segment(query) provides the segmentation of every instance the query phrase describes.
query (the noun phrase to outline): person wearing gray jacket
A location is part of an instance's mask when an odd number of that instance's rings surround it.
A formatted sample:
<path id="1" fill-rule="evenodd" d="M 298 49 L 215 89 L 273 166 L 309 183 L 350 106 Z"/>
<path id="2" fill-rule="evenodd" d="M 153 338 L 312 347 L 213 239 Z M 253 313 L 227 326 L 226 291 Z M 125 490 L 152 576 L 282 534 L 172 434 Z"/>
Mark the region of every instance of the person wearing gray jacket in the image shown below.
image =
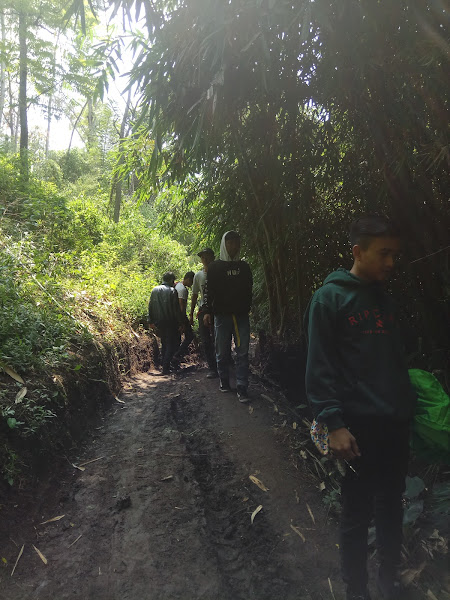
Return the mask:
<path id="1" fill-rule="evenodd" d="M 162 349 L 162 359 L 163 375 L 169 374 L 171 361 L 180 344 L 180 333 L 183 328 L 183 317 L 179 305 L 178 294 L 174 288 L 175 277 L 172 272 L 168 272 L 163 275 L 163 283 L 157 286 L 152 290 L 148 308 L 149 314 L 149 322 L 150 326 L 158 335 L 161 339 Z"/>

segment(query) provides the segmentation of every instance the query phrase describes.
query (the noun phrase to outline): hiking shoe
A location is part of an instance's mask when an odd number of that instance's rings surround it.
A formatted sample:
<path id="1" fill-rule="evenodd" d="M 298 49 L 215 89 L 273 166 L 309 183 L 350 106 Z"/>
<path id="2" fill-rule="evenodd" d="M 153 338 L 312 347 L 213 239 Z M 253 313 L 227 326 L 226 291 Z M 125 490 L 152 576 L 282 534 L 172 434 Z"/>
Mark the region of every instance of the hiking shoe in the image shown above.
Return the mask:
<path id="1" fill-rule="evenodd" d="M 229 381 L 225 379 L 220 379 L 220 391 L 223 392 L 229 392 L 231 389 Z"/>
<path id="2" fill-rule="evenodd" d="M 206 376 L 207 379 L 213 379 L 218 377 L 218 375 L 217 371 L 213 370 L 209 370 Z"/>
<path id="3" fill-rule="evenodd" d="M 371 600 L 370 595 L 367 589 L 366 590 L 366 591 L 359 592 L 355 592 L 351 590 L 347 590 L 346 599 L 347 600 Z"/>
<path id="4" fill-rule="evenodd" d="M 245 386 L 238 385 L 237 388 L 237 395 L 239 402 L 243 403 L 247 403 L 249 400 L 247 389 Z"/>
<path id="5" fill-rule="evenodd" d="M 389 575 L 384 574 L 382 570 L 380 569 L 377 575 L 376 582 L 378 590 L 383 600 L 400 600 L 403 596 L 404 589 L 399 580 L 395 576 Z"/>

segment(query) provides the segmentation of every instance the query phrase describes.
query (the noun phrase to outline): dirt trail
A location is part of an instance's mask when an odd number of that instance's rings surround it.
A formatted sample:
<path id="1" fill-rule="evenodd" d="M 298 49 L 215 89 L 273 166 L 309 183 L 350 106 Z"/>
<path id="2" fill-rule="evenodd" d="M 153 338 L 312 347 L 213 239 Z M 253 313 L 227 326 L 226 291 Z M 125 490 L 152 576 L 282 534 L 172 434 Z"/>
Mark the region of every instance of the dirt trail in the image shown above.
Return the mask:
<path id="1" fill-rule="evenodd" d="M 71 598 L 86 600 L 249 600 L 307 600 L 332 599 L 328 577 L 337 600 L 343 597 L 339 580 L 335 525 L 327 521 L 316 480 L 309 475 L 300 457 L 294 457 L 285 439 L 291 420 L 274 412 L 273 405 L 260 395 L 266 393 L 260 384 L 252 385 L 252 406 L 238 404 L 235 394 L 220 394 L 217 381 L 206 380 L 202 370 L 167 379 L 153 374 L 141 375 L 131 380 L 112 410 L 106 414 L 80 455 L 72 458 L 78 464 L 97 458 L 102 459 L 86 464 L 83 472 L 68 465 L 65 471 L 50 478 L 32 498 L 25 494 L 11 514 L 0 513 L 0 557 L 7 557 L 8 566 L 0 569 L 0 598 L 7 600 L 61 600 Z M 9 576 L 22 543 L 26 545 L 13 577 Z M 248 479 L 253 474 L 269 488 L 265 493 Z M 33 543 L 45 556 L 49 563 L 45 566 L 33 548 Z M 40 526 L 43 521 L 63 514 L 63 519 Z M 264 506 L 251 524 L 251 514 L 260 505 Z M 306 541 L 290 527 L 295 525 Z M 309 504 L 315 523 L 307 510 Z"/>

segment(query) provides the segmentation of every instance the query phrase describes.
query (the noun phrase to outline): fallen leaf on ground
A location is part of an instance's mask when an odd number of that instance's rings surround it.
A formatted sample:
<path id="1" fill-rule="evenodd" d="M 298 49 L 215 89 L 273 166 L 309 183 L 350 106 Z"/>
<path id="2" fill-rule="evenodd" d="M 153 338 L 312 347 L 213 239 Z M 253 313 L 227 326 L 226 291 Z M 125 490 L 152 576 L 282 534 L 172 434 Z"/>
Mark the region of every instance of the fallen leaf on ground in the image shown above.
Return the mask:
<path id="1" fill-rule="evenodd" d="M 429 589 L 427 591 L 427 597 L 431 599 L 432 600 L 438 600 L 434 593 Z"/>
<path id="2" fill-rule="evenodd" d="M 82 467 L 84 466 L 92 463 L 102 459 L 105 457 L 103 456 L 101 457 L 100 457 L 81 463 L 77 466 Z"/>
<path id="3" fill-rule="evenodd" d="M 319 486 L 319 490 L 322 491 L 326 488 L 326 486 L 324 482 L 321 482 Z"/>
<path id="4" fill-rule="evenodd" d="M 290 525 L 291 529 L 304 541 L 302 542 L 306 542 L 306 539 L 302 532 L 295 526 L 291 524 Z"/>
<path id="5" fill-rule="evenodd" d="M 162 478 L 161 481 L 168 481 L 173 479 L 173 475 L 169 475 L 167 476 Z"/>
<path id="6" fill-rule="evenodd" d="M 424 568 L 427 562 L 423 562 L 418 568 L 414 569 L 407 569 L 401 572 L 400 577 L 401 581 L 404 586 L 408 586 L 420 575 Z"/>
<path id="7" fill-rule="evenodd" d="M 124 401 L 120 399 L 116 396 L 114 396 L 115 400 L 120 403 L 125 404 L 125 401 Z"/>
<path id="8" fill-rule="evenodd" d="M 315 524 L 315 519 L 311 509 L 308 503 L 306 503 L 307 508 L 310 516 L 314 524 Z"/>
<path id="9" fill-rule="evenodd" d="M 14 370 L 0 362 L 0 366 L 10 377 L 23 384 L 25 383 L 21 376 L 14 371 Z"/>
<path id="10" fill-rule="evenodd" d="M 255 411 L 254 410 L 253 406 L 249 406 L 249 407 L 248 411 L 250 415 L 251 414 Z"/>
<path id="11" fill-rule="evenodd" d="M 45 521 L 39 524 L 41 525 L 53 522 L 58 521 L 64 517 L 66 515 L 60 515 Z"/>
<path id="12" fill-rule="evenodd" d="M 27 389 L 28 388 L 24 387 L 17 393 L 15 400 L 15 404 L 20 404 L 27 393 Z"/>
<path id="13" fill-rule="evenodd" d="M 304 459 L 306 460 L 307 459 L 307 455 L 305 451 L 303 450 L 300 451 L 300 456 Z"/>
<path id="14" fill-rule="evenodd" d="M 263 506 L 264 505 L 259 505 L 254 511 L 251 516 L 251 523 L 253 524 L 254 519 L 257 514 L 262 510 Z"/>
<path id="15" fill-rule="evenodd" d="M 20 550 L 17 558 L 12 571 L 11 573 L 11 577 L 13 576 L 17 565 L 23 553 L 24 547 L 24 545 L 22 545 L 21 550 Z"/>
<path id="16" fill-rule="evenodd" d="M 36 546 L 32 545 L 32 546 L 44 564 L 48 564 L 48 560 L 46 558 L 42 553 Z"/>
<path id="17" fill-rule="evenodd" d="M 270 490 L 257 478 L 253 475 L 250 475 L 249 478 L 254 484 L 258 486 L 261 490 L 266 492 Z"/>
<path id="18" fill-rule="evenodd" d="M 274 401 L 268 396 L 264 394 L 261 394 L 261 397 L 267 400 L 272 403 L 274 403 Z"/>
<path id="19" fill-rule="evenodd" d="M 335 600 L 335 597 L 332 585 L 330 578 L 328 578 L 328 582 L 331 594 L 334 600 Z"/>
<path id="20" fill-rule="evenodd" d="M 248 497 L 244 497 L 242 500 L 242 502 L 246 502 L 250 499 Z"/>
<path id="21" fill-rule="evenodd" d="M 75 544 L 82 536 L 82 534 L 81 534 L 67 547 L 69 548 Z"/>
<path id="22" fill-rule="evenodd" d="M 78 466 L 72 463 L 69 464 L 72 464 L 73 467 L 81 471 L 85 471 L 85 468 L 83 467 Z"/>
<path id="23" fill-rule="evenodd" d="M 297 423 L 295 422 L 293 422 L 292 427 L 294 430 L 297 429 Z"/>

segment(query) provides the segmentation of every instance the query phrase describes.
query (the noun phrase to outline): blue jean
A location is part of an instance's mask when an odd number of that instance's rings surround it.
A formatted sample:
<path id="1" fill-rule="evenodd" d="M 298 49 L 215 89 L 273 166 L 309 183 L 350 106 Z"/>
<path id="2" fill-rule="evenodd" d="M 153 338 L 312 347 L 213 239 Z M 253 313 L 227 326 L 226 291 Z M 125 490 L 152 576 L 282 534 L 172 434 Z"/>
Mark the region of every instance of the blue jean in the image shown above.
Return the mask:
<path id="1" fill-rule="evenodd" d="M 248 315 L 235 316 L 237 327 L 237 332 L 232 315 L 214 315 L 215 347 L 217 366 L 219 378 L 229 380 L 229 372 L 232 336 L 234 338 L 236 353 L 236 362 L 235 366 L 237 386 L 244 386 L 246 389 L 248 385 L 249 367 L 249 361 L 248 357 L 250 337 L 250 327 Z"/>

